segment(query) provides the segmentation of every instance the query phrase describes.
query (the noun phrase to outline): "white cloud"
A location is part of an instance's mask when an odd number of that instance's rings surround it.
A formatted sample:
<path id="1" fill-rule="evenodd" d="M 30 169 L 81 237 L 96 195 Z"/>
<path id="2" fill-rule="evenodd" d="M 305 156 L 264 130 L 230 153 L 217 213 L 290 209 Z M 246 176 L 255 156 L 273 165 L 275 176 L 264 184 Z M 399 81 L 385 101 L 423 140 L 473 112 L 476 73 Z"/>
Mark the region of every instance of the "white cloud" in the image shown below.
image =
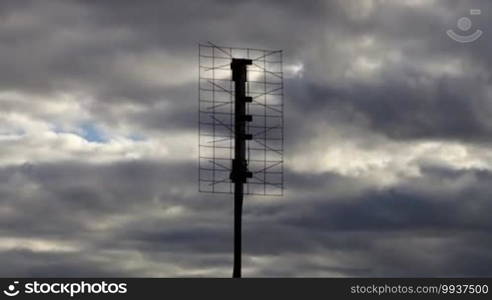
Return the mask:
<path id="1" fill-rule="evenodd" d="M 196 61 L 185 59 L 180 55 L 172 55 L 162 51 L 150 50 L 142 53 L 130 53 L 115 55 L 113 62 L 113 74 L 116 76 L 121 76 L 128 80 L 145 86 L 162 87 L 168 87 L 180 85 L 196 80 Z"/>
<path id="2" fill-rule="evenodd" d="M 70 160 L 90 162 L 102 162 L 122 160 L 143 159 L 191 160 L 196 158 L 196 133 L 183 131 L 166 131 L 151 135 L 139 128 L 134 128 L 126 126 L 113 128 L 107 125 L 100 125 L 108 141 L 102 142 L 97 142 L 86 139 L 80 126 L 84 123 L 98 123 L 90 111 L 90 103 L 96 100 L 63 92 L 49 97 L 39 97 L 18 92 L 1 92 L 0 97 L 0 107 L 4 108 L 0 113 L 0 144 L 2 148 L 0 155 L 0 165 L 8 165 L 66 160 Z M 144 139 L 134 139 L 128 136 L 132 129 L 138 133 L 143 133 Z M 123 112 L 134 111 L 134 108 L 122 105 Z"/>
<path id="3" fill-rule="evenodd" d="M 16 238 L 0 237 L 0 251 L 17 250 L 29 250 L 35 252 L 70 252 L 79 251 L 79 246 L 75 244 L 77 243 L 64 241 L 43 239 L 22 238 L 14 237 Z"/>
<path id="4" fill-rule="evenodd" d="M 417 140 L 413 141 L 395 141 L 374 133 L 366 132 L 357 136 L 347 136 L 343 134 L 343 130 L 330 131 L 325 128 L 320 130 L 305 146 L 309 149 L 310 155 L 305 155 L 304 151 L 294 152 L 289 156 L 290 167 L 299 172 L 312 173 L 332 172 L 344 176 L 364 178 L 379 186 L 396 185 L 409 178 L 419 177 L 421 168 L 427 165 L 432 164 L 456 170 L 476 169 L 487 170 L 492 170 L 492 155 L 488 153 L 488 146 L 471 145 L 450 141 Z"/>

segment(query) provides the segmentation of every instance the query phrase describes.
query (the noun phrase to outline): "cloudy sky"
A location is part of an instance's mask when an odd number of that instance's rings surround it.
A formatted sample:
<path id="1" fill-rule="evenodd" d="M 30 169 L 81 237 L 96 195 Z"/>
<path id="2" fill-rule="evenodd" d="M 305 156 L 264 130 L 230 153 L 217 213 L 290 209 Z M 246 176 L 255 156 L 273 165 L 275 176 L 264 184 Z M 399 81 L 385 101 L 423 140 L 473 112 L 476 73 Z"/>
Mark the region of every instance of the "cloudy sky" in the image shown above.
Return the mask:
<path id="1" fill-rule="evenodd" d="M 490 39 L 492 6 L 490 1 L 417 0 L 247 1 L 61 1 L 1 0 L 0 7 L 0 276 L 199 276 L 230 277 L 232 262 L 232 201 L 229 195 L 200 194 L 197 190 L 197 43 L 211 41 L 222 46 L 284 49 L 286 129 L 285 197 L 249 197 L 245 199 L 243 274 L 247 276 L 492 276 L 492 151 L 492 44 Z M 469 32 L 482 29 L 483 37 L 466 45 L 452 40 L 445 34 L 448 29 L 456 30 L 459 17 L 468 17 L 474 22 Z M 482 14 L 470 16 L 470 9 L 481 9 Z"/>

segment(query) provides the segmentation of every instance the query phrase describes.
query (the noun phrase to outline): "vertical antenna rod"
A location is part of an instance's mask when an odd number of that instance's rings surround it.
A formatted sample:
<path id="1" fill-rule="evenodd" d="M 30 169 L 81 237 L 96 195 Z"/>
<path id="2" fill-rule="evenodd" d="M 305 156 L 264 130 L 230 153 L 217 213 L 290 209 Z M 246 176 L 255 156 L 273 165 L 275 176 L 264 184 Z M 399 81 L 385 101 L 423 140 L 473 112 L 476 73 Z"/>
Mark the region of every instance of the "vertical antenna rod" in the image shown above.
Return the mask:
<path id="1" fill-rule="evenodd" d="M 234 158 L 232 161 L 232 168 L 230 178 L 234 183 L 234 259 L 233 278 L 241 278 L 241 239 L 242 208 L 244 193 L 244 188 L 243 184 L 247 182 L 247 178 L 252 178 L 252 173 L 248 169 L 246 158 L 246 140 L 252 140 L 252 135 L 246 133 L 246 122 L 252 122 L 252 115 L 246 115 L 246 102 L 252 102 L 252 97 L 246 97 L 247 65 L 252 65 L 252 60 L 248 59 L 232 59 L 231 65 L 232 73 L 232 79 L 235 84 L 235 97 L 234 142 Z"/>

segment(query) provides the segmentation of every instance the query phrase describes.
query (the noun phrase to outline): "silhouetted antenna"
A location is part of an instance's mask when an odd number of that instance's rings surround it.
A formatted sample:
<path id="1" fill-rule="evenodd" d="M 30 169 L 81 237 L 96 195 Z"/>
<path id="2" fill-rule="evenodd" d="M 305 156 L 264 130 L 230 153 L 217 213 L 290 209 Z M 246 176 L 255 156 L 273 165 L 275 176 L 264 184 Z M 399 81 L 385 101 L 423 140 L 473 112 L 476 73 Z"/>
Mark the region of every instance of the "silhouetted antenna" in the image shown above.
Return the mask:
<path id="1" fill-rule="evenodd" d="M 267 50 L 248 48 L 221 47 L 210 43 L 199 45 L 199 188 L 200 192 L 223 193 L 234 193 L 234 264 L 233 277 L 241 277 L 241 223 L 243 195 L 283 196 L 283 91 L 282 50 Z"/>

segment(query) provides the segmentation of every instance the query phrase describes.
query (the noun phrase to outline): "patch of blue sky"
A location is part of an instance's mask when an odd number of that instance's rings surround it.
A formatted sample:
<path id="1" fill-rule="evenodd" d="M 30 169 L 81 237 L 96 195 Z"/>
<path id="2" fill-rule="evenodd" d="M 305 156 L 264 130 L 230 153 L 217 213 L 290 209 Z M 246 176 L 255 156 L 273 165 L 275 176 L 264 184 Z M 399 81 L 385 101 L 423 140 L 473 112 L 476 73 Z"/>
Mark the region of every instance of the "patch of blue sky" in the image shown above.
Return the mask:
<path id="1" fill-rule="evenodd" d="M 90 142 L 105 143 L 109 141 L 108 135 L 99 127 L 95 124 L 90 122 L 86 122 L 78 125 L 75 129 L 71 128 L 70 130 L 65 129 L 62 127 L 55 124 L 52 125 L 52 130 L 57 133 L 70 133 L 75 134 L 81 137 Z"/>
<path id="2" fill-rule="evenodd" d="M 52 125 L 52 130 L 57 133 L 71 133 L 76 134 L 90 142 L 105 143 L 109 141 L 110 139 L 109 135 L 102 129 L 94 123 L 89 122 L 85 122 L 78 125 L 76 129 L 67 130 L 62 128 L 62 127 L 55 124 Z M 144 135 L 137 133 L 133 133 L 125 137 L 135 142 L 139 142 L 147 140 L 147 139 Z"/>
<path id="3" fill-rule="evenodd" d="M 90 142 L 94 142 L 103 143 L 110 141 L 106 133 L 93 123 L 84 123 L 80 126 L 81 132 L 81 136 L 85 139 Z"/>

